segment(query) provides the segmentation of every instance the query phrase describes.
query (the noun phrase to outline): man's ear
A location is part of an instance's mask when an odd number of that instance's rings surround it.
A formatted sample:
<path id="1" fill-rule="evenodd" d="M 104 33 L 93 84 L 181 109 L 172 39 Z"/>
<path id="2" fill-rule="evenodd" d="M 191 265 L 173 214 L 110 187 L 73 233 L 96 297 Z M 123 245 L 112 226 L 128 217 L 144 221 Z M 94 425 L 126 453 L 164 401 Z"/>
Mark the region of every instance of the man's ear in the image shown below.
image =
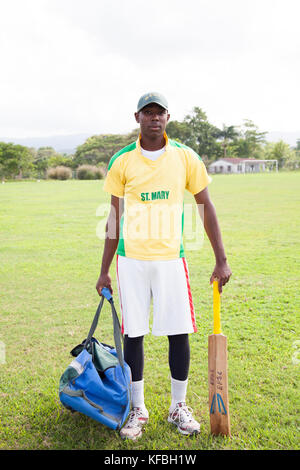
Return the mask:
<path id="1" fill-rule="evenodd" d="M 170 114 L 167 114 L 167 122 L 168 122 L 170 118 Z"/>
<path id="2" fill-rule="evenodd" d="M 139 123 L 139 112 L 135 112 L 134 114 L 136 122 Z"/>

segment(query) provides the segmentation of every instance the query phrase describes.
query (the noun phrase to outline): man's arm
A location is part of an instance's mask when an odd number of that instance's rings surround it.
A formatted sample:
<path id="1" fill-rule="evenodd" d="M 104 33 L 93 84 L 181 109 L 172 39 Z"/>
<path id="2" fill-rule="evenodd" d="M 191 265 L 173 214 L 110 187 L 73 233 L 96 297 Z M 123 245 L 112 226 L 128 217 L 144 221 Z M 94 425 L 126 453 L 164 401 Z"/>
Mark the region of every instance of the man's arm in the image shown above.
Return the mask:
<path id="1" fill-rule="evenodd" d="M 203 222 L 205 230 L 215 254 L 216 264 L 210 279 L 210 285 L 213 281 L 217 277 L 219 286 L 219 292 L 222 293 L 222 286 L 228 282 L 232 273 L 227 261 L 222 240 L 220 227 L 218 222 L 215 208 L 210 198 L 207 187 L 204 190 L 194 195 L 197 205 L 204 205 L 204 213 L 199 208 L 199 212 Z"/>
<path id="2" fill-rule="evenodd" d="M 117 248 L 119 240 L 119 233 L 120 221 L 123 211 L 124 206 L 123 204 L 123 200 L 115 196 L 111 196 L 111 206 L 109 215 L 107 220 L 105 241 L 101 268 L 100 275 L 97 282 L 96 287 L 97 292 L 101 295 L 101 291 L 103 287 L 108 287 L 113 295 L 113 290 L 111 284 L 111 278 L 109 274 L 109 270 Z"/>

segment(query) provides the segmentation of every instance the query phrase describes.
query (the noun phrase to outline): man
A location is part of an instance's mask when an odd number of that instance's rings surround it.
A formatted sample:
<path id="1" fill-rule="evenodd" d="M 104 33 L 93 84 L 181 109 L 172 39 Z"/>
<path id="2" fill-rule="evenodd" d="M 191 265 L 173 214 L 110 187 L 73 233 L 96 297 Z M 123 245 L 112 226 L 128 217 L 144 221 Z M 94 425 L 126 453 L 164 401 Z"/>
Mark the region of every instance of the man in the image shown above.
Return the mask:
<path id="1" fill-rule="evenodd" d="M 193 417 L 192 410 L 185 404 L 190 358 L 189 334 L 196 331 L 195 315 L 190 288 L 187 264 L 182 244 L 183 202 L 185 188 L 194 195 L 196 203 L 204 206 L 204 226 L 215 254 L 216 262 L 210 281 L 217 278 L 220 292 L 231 276 L 231 271 L 227 263 L 215 210 L 207 190 L 210 178 L 200 157 L 191 149 L 168 138 L 165 129 L 170 117 L 166 99 L 160 93 L 147 93 L 140 98 L 135 115 L 136 122 L 141 126 L 138 140 L 121 150 L 111 158 L 104 187 L 111 195 L 111 208 L 106 227 L 106 236 L 100 276 L 95 286 L 100 296 L 103 286 L 112 290 L 109 268 L 117 249 L 117 283 L 122 316 L 122 328 L 124 335 L 124 357 L 132 371 L 132 409 L 127 422 L 120 432 L 121 437 L 135 440 L 142 435 L 143 426 L 148 422 L 149 414 L 144 402 L 144 382 L 143 375 L 144 361 L 143 338 L 149 331 L 149 312 L 151 299 L 153 299 L 153 321 L 152 334 L 159 336 L 166 335 L 169 341 L 169 363 L 171 375 L 171 401 L 168 419 L 184 435 L 197 434 L 201 426 Z"/>

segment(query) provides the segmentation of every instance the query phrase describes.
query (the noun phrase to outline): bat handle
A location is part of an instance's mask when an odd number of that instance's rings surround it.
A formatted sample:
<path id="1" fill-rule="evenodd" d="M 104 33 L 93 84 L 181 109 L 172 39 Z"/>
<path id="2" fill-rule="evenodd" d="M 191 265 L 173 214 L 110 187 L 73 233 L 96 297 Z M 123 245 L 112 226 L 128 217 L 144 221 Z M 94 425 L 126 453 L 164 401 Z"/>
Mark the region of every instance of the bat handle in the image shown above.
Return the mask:
<path id="1" fill-rule="evenodd" d="M 221 334 L 221 327 L 220 306 L 220 295 L 218 287 L 218 281 L 213 281 L 213 312 L 214 316 L 213 329 L 213 334 Z"/>

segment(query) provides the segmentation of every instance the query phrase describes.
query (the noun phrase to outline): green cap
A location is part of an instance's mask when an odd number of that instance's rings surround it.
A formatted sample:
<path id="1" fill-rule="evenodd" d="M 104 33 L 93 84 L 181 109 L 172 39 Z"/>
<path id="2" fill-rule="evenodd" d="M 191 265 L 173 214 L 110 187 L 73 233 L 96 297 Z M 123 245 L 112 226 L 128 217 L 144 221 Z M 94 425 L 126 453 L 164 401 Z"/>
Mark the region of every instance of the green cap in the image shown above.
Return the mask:
<path id="1" fill-rule="evenodd" d="M 138 112 L 143 108 L 149 104 L 154 103 L 155 103 L 161 106 L 165 109 L 168 109 L 168 104 L 166 99 L 162 94 L 155 92 L 151 92 L 145 94 L 139 99 L 137 107 L 137 112 Z"/>

